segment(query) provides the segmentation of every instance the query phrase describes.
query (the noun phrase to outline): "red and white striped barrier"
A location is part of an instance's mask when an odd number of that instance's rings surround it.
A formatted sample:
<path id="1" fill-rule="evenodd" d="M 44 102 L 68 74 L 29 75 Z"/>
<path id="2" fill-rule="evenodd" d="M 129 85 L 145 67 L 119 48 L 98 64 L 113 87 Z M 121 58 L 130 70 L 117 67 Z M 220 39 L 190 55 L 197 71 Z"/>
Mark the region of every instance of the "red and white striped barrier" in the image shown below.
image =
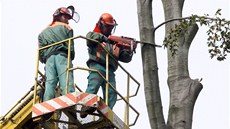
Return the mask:
<path id="1" fill-rule="evenodd" d="M 93 94 L 78 92 L 73 92 L 50 100 L 40 103 L 34 105 L 32 109 L 32 115 L 33 119 L 35 117 L 41 116 L 41 115 L 56 111 L 56 110 L 61 109 L 72 106 L 76 104 L 82 104 L 86 106 L 92 106 L 97 107 L 98 105 L 98 101 L 100 100 L 98 96 Z"/>
<path id="2" fill-rule="evenodd" d="M 129 127 L 115 114 L 104 102 L 100 101 L 98 104 L 98 110 L 112 122 L 117 128 L 122 129 L 129 129 Z"/>

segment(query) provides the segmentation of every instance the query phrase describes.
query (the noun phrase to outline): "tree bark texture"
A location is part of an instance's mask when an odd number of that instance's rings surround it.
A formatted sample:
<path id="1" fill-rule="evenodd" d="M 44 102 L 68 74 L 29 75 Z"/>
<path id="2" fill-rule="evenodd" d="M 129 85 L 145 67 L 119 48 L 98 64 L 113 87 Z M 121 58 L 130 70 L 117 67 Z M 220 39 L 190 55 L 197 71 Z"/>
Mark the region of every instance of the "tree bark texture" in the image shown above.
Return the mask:
<path id="1" fill-rule="evenodd" d="M 144 84 L 144 88 L 146 101 L 147 109 L 149 117 L 150 125 L 152 129 L 164 129 L 165 127 L 165 122 L 163 114 L 161 98 L 159 86 L 158 70 L 156 54 L 156 50 L 154 46 L 152 45 L 145 44 L 141 46 L 142 56 L 143 68 Z M 143 41 L 150 42 L 154 43 L 154 35 L 153 31 L 154 27 L 153 25 L 152 10 L 152 0 L 137 0 L 139 26 L 140 34 L 140 40 Z"/>
<path id="2" fill-rule="evenodd" d="M 195 24 L 186 31 L 180 35 L 178 41 L 177 39 L 178 50 L 174 56 L 172 56 L 169 49 L 168 50 L 168 83 L 170 94 L 170 101 L 168 117 L 167 125 L 167 129 L 192 129 L 192 120 L 194 105 L 197 98 L 203 86 L 197 79 L 194 80 L 190 78 L 189 74 L 188 65 L 188 54 L 190 45 L 198 30 L 198 26 Z M 166 20 L 177 18 L 182 18 L 182 11 L 184 0 L 162 0 L 163 5 L 164 9 L 165 19 Z M 170 29 L 175 27 L 175 24 L 179 23 L 179 21 L 175 21 L 166 24 L 166 31 L 165 35 L 168 35 Z"/>

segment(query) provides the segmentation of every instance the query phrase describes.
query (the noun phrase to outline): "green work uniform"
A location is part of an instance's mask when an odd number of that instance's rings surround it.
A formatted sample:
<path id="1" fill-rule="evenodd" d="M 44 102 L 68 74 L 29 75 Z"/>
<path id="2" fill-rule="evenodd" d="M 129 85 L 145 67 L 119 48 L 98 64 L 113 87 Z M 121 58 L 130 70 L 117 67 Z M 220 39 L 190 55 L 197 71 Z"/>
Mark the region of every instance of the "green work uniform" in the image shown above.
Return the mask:
<path id="1" fill-rule="evenodd" d="M 113 53 L 113 44 L 108 43 L 107 38 L 107 37 L 100 33 L 94 32 L 90 32 L 85 36 L 90 39 L 96 40 L 101 43 L 104 42 L 106 43 L 106 47 L 105 47 L 108 51 L 113 57 L 114 58 L 113 60 L 110 56 L 109 59 L 109 83 L 116 89 L 115 73 L 113 73 L 117 70 L 118 66 L 117 62 L 118 60 L 124 62 L 130 62 L 132 58 L 132 54 L 129 50 L 125 49 L 121 49 L 121 50 L 118 57 L 114 56 Z M 101 49 L 101 47 L 98 43 L 87 40 L 89 59 L 87 62 L 88 67 L 92 69 L 96 69 L 99 72 L 105 77 L 106 77 L 106 53 L 105 51 Z M 88 85 L 86 91 L 88 93 L 96 94 L 101 86 L 102 86 L 103 96 L 104 101 L 106 98 L 106 82 L 98 73 L 89 71 L 88 81 Z M 111 88 L 109 86 L 108 95 L 108 105 L 111 109 L 113 108 L 115 104 L 117 99 L 117 95 L 115 91 Z"/>
<path id="2" fill-rule="evenodd" d="M 46 101 L 51 99 L 55 97 L 55 89 L 57 86 L 58 80 L 62 91 L 62 95 L 66 94 L 66 70 L 68 61 L 67 57 L 68 49 L 68 45 L 66 42 L 61 44 L 50 47 L 46 49 L 41 50 L 39 54 L 39 58 L 42 63 L 45 63 L 46 79 L 45 87 L 45 91 L 43 101 Z M 73 37 L 73 31 L 71 27 L 67 24 L 60 22 L 54 22 L 53 24 L 49 26 L 39 34 L 38 39 L 40 48 L 60 41 Z M 73 71 L 69 71 L 68 90 L 68 94 L 69 92 L 73 92 L 75 91 L 74 84 Z M 74 50 L 74 44 L 72 40 L 71 49 L 71 59 L 72 61 L 73 60 L 75 55 Z M 70 69 L 73 66 L 71 61 L 70 60 Z"/>

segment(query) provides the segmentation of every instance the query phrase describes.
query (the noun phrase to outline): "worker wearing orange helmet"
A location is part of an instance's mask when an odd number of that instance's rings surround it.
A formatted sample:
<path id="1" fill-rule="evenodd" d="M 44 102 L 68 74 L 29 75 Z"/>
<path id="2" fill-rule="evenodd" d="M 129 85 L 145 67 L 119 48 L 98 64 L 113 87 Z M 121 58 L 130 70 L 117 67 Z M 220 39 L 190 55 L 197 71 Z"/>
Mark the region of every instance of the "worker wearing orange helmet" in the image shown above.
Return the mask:
<path id="1" fill-rule="evenodd" d="M 108 42 L 108 36 L 111 35 L 112 30 L 116 28 L 117 24 L 115 20 L 111 14 L 107 13 L 103 13 L 100 17 L 93 31 L 88 32 L 86 36 L 87 38 L 95 40 L 101 43 L 100 46 L 98 43 L 87 40 L 87 42 L 89 57 L 87 64 L 89 68 L 98 70 L 105 78 L 106 76 L 106 53 L 101 47 L 102 44 L 102 46 L 114 57 L 109 57 L 109 83 L 116 89 L 115 73 L 113 73 L 117 70 L 118 66 L 117 62 L 118 60 L 127 63 L 131 61 L 132 57 L 132 53 L 130 50 L 126 49 L 119 48 L 115 45 Z M 88 81 L 88 85 L 86 91 L 88 93 L 96 94 L 101 86 L 102 87 L 103 95 L 104 100 L 105 100 L 106 92 L 105 94 L 106 88 L 106 82 L 98 73 L 94 72 L 89 72 Z M 109 86 L 108 95 L 108 105 L 111 109 L 113 108 L 115 104 L 117 99 L 117 95 L 115 91 L 110 87 Z M 94 111 L 86 108 L 81 109 L 87 113 L 82 112 L 81 116 L 82 118 L 86 117 L 88 113 Z"/>
<path id="2" fill-rule="evenodd" d="M 55 89 L 57 86 L 58 81 L 63 95 L 66 94 L 66 71 L 68 59 L 67 58 L 68 50 L 68 46 L 67 42 L 64 42 L 64 43 L 50 47 L 46 49 L 41 50 L 39 54 L 39 58 L 42 63 L 45 63 L 46 78 L 45 87 L 45 91 L 43 99 L 43 101 L 46 101 L 51 99 L 55 97 Z M 41 32 L 38 37 L 39 45 L 39 47 L 43 47 L 69 38 L 73 37 L 73 29 L 67 24 L 69 24 L 69 20 L 73 18 L 73 13 L 72 11 L 74 10 L 73 6 L 69 6 L 68 8 L 64 7 L 59 8 L 55 11 L 53 15 L 53 19 L 52 23 Z M 73 71 L 69 71 L 68 90 L 68 94 L 69 92 L 73 92 L 75 91 L 74 84 Z M 71 53 L 71 60 L 73 60 L 75 56 L 74 48 L 74 44 L 72 40 Z M 72 63 L 70 63 L 70 67 L 72 67 Z"/>

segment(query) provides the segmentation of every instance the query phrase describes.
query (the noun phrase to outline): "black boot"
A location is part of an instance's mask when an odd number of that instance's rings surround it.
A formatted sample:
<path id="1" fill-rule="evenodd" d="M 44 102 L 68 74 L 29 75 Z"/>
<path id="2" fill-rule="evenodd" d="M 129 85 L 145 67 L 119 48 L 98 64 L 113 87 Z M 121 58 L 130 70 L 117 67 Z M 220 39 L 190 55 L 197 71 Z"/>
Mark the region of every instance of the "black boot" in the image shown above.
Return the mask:
<path id="1" fill-rule="evenodd" d="M 96 108 L 94 107 L 89 107 L 82 105 L 80 116 L 81 118 L 85 118 L 88 114 L 92 114 L 95 110 L 96 112 Z"/>

